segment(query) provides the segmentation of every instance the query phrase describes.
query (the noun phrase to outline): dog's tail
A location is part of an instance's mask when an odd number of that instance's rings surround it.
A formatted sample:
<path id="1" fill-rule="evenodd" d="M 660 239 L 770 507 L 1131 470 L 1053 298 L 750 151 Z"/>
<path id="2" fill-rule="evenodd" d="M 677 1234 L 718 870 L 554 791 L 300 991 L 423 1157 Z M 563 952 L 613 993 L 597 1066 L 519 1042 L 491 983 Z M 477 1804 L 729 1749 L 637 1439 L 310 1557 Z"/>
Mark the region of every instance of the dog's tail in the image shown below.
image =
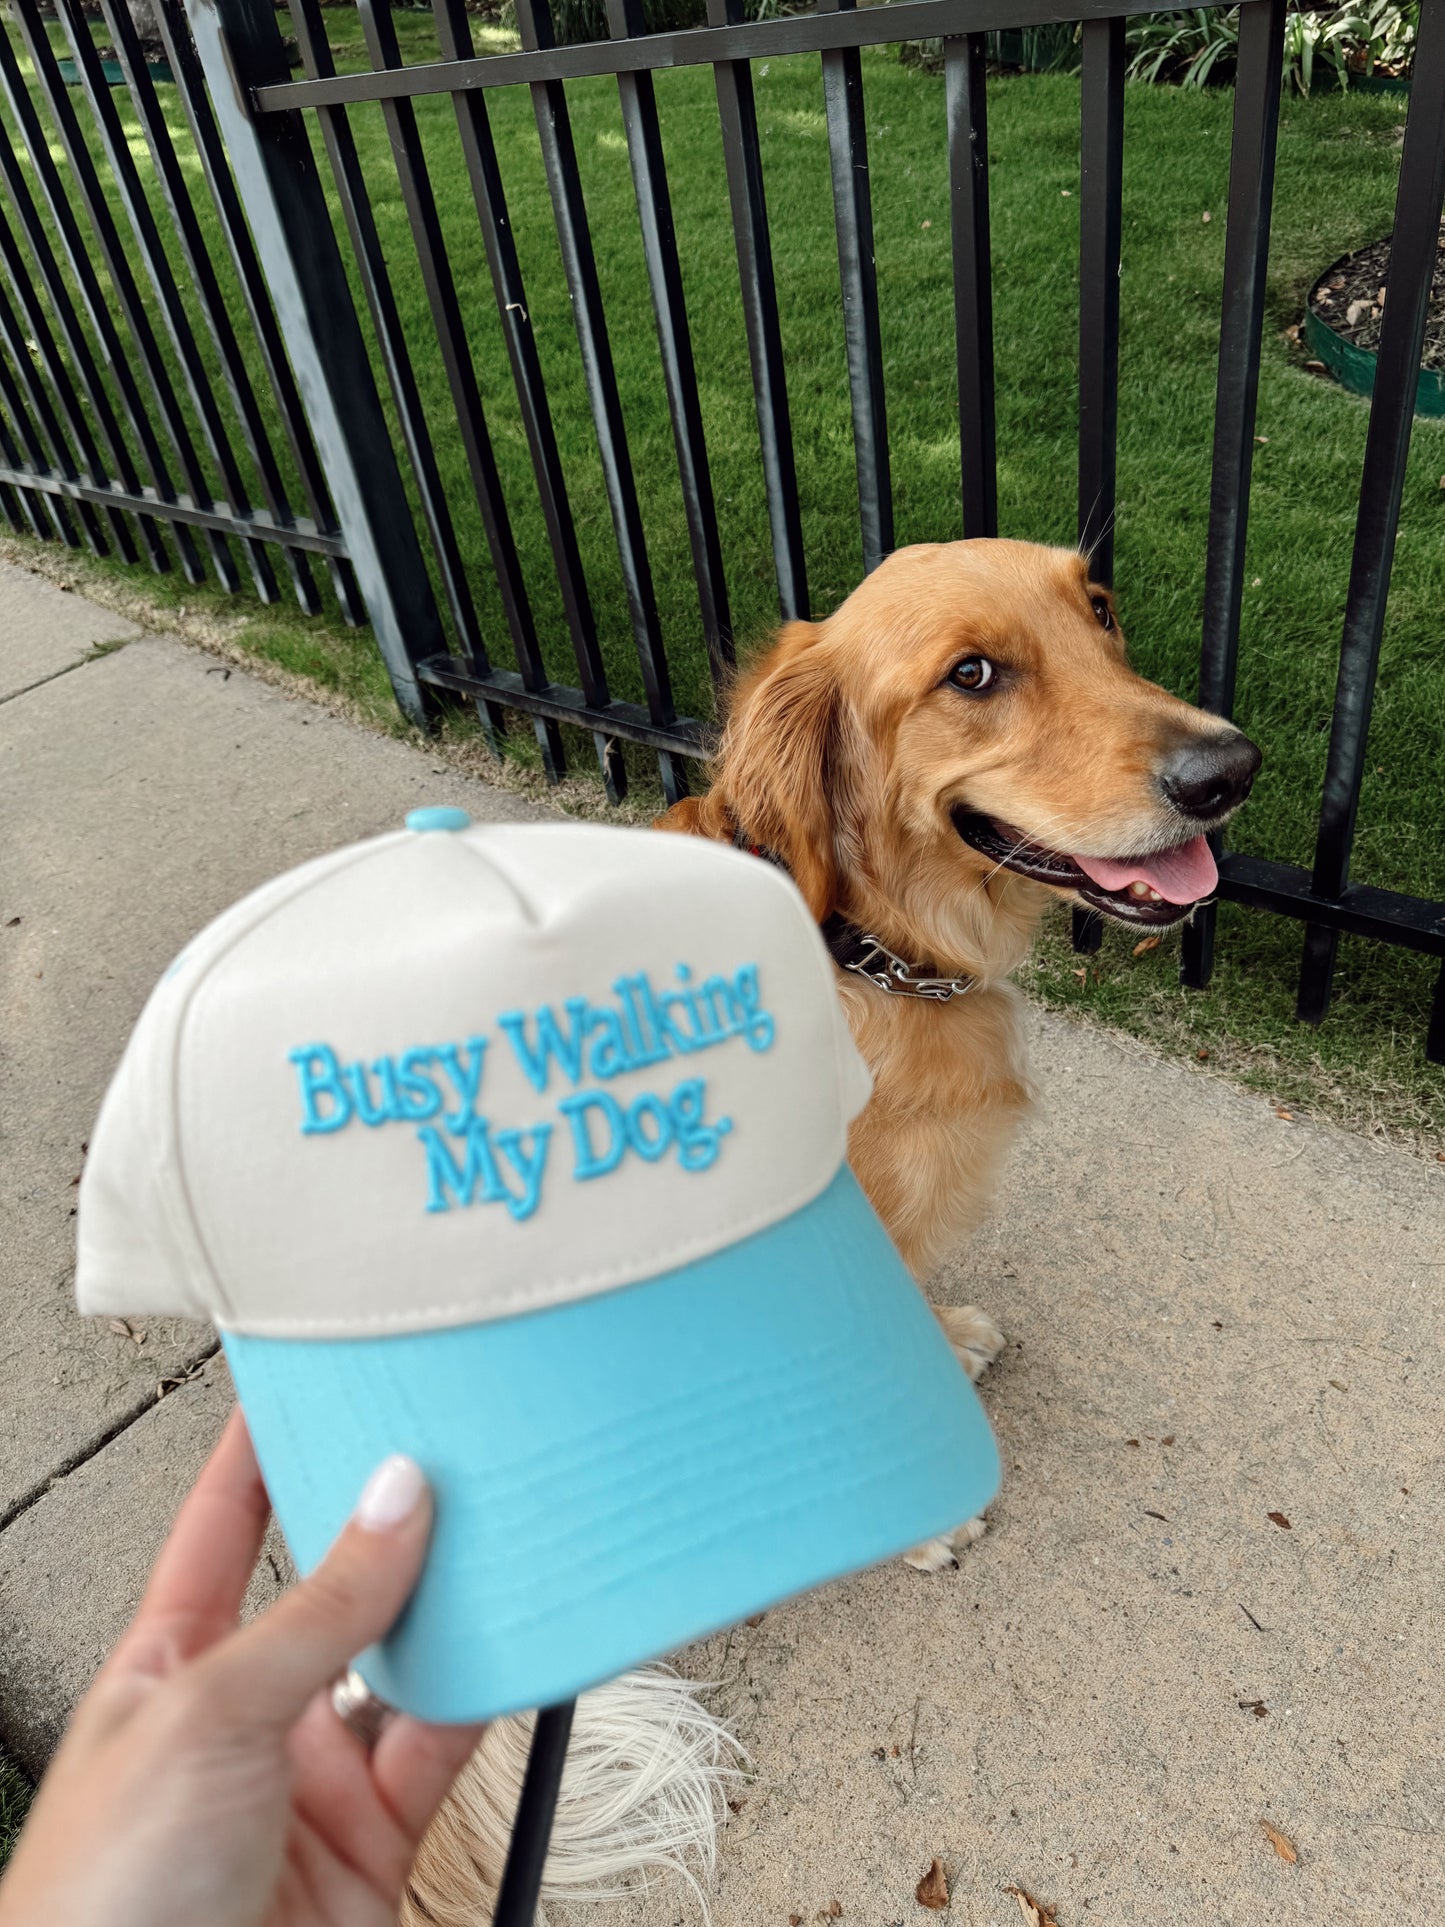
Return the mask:
<path id="1" fill-rule="evenodd" d="M 701 1703 L 697 1687 L 661 1665 L 632 1672 L 579 1698 L 542 1888 L 542 1903 L 619 1897 L 665 1872 L 678 1876 L 692 1889 L 706 1918 L 705 1887 L 712 1875 L 727 1789 L 740 1778 L 742 1751 L 719 1718 Z M 400 1927 L 484 1927 L 491 1919 L 531 1738 L 531 1718 L 500 1720 L 489 1728 L 423 1841 L 401 1910 Z"/>

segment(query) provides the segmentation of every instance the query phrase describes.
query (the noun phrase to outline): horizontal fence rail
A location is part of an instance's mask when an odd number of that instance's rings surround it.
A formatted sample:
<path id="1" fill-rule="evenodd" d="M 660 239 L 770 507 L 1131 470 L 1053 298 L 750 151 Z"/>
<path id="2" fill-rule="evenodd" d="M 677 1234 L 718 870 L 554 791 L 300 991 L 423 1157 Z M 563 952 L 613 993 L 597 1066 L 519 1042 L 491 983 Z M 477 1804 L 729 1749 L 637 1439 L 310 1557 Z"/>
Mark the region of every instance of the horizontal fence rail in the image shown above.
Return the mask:
<path id="1" fill-rule="evenodd" d="M 724 544 L 700 384 L 654 76 L 673 69 L 711 70 L 721 154 L 716 191 L 736 280 L 777 609 L 783 620 L 813 615 L 774 240 L 788 180 L 767 177 L 754 64 L 788 54 L 817 54 L 860 554 L 869 571 L 893 549 L 900 457 L 892 446 L 863 49 L 918 38 L 941 44 L 961 523 L 968 537 L 999 533 L 986 37 L 995 30 L 1078 22 L 1080 42 L 1077 535 L 1102 583 L 1115 574 L 1126 20 L 1157 9 L 1138 0 L 901 0 L 891 7 L 821 0 L 810 13 L 750 20 L 742 0 L 705 0 L 705 24 L 648 34 L 641 0 L 606 0 L 606 38 L 559 46 L 547 0 L 517 0 L 518 50 L 480 53 L 464 0 L 431 0 L 436 57 L 407 61 L 387 0 L 359 0 L 366 67 L 342 72 L 319 0 L 294 0 L 295 72 L 269 0 L 187 0 L 158 0 L 169 57 L 287 444 L 279 460 L 237 331 L 122 0 L 101 0 L 190 284 L 183 289 L 75 0 L 57 0 L 81 86 L 67 94 L 36 0 L 15 0 L 19 47 L 0 34 L 0 92 L 30 165 L 0 143 L 0 514 L 15 528 L 237 585 L 239 554 L 263 598 L 278 594 L 271 558 L 279 550 L 302 608 L 320 607 L 311 559 L 323 561 L 347 618 L 369 615 L 403 710 L 425 725 L 458 695 L 473 704 L 494 747 L 520 711 L 554 781 L 581 740 L 614 801 L 627 789 L 627 743 L 654 757 L 669 801 L 716 742 L 713 716 L 681 715 L 658 605 L 657 572 L 686 569 L 714 706 L 724 699 L 734 662 L 735 559 Z M 1220 851 L 1220 895 L 1303 925 L 1299 1014 L 1317 1023 L 1328 1008 L 1342 932 L 1445 958 L 1445 905 L 1352 882 L 1350 865 L 1445 179 L 1445 0 L 1422 0 L 1379 367 L 1370 420 L 1313 869 Z M 1240 6 L 1200 651 L 1199 702 L 1226 717 L 1235 703 L 1286 17 L 1285 0 L 1247 0 Z M 535 313 L 492 125 L 499 89 L 525 89 L 579 373 L 565 406 L 589 422 L 597 479 L 586 506 L 560 448 L 557 345 Z M 624 306 L 600 273 L 567 83 L 614 80 L 643 270 Z M 670 434 L 686 548 L 654 556 L 639 502 L 639 424 L 619 373 L 618 332 L 646 329 L 657 345 L 656 412 Z M 437 123 L 420 118 L 428 100 L 448 101 L 498 331 L 494 366 L 479 362 L 479 318 L 437 195 Z M 515 465 L 501 474 L 496 369 L 505 371 L 551 567 L 547 581 L 519 553 Z M 1214 905 L 1185 929 L 1181 978 L 1202 988 L 1214 967 Z M 441 443 L 417 375 L 422 351 L 442 369 L 449 410 Z M 361 162 L 361 117 L 384 124 L 390 170 Z M 1445 964 L 1425 1047 L 1445 1062 Z M 620 594 L 628 662 L 602 646 Z M 1099 918 L 1077 915 L 1076 946 L 1098 947 Z M 611 544 L 604 583 L 594 531 L 600 511 Z M 489 573 L 483 581 L 463 526 L 479 529 Z M 111 169 L 120 215 L 102 193 L 97 150 Z M 422 333 L 402 287 L 424 300 Z"/>

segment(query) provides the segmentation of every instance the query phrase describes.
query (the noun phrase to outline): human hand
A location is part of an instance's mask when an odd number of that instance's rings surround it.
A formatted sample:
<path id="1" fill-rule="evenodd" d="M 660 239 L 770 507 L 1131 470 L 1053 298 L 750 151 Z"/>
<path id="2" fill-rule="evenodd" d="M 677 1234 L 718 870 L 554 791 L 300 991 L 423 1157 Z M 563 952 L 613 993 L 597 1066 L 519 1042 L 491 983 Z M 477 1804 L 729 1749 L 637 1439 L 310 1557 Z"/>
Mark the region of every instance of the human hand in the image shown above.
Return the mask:
<path id="1" fill-rule="evenodd" d="M 328 1683 L 395 1622 L 421 1571 L 432 1517 L 431 1496 L 411 1460 L 389 1459 L 370 1478 L 350 1520 L 320 1566 L 247 1627 L 239 1626 L 239 1610 L 270 1510 L 243 1418 L 236 1412 L 177 1518 L 136 1616 L 77 1708 L 0 1886 L 0 1927 L 393 1927 L 403 1886 L 422 1834 L 482 1730 L 393 1717 L 370 1752 L 332 1710 Z"/>

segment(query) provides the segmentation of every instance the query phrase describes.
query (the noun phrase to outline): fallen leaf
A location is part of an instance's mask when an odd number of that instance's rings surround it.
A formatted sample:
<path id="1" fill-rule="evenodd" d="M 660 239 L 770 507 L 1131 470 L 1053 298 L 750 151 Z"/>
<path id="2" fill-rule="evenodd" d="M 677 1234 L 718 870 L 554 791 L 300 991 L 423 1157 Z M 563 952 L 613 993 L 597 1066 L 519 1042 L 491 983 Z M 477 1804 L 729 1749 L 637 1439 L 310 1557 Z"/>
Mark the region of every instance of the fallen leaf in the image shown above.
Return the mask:
<path id="1" fill-rule="evenodd" d="M 1252 1713 L 1258 1720 L 1268 1716 L 1268 1708 L 1264 1700 L 1239 1700 L 1237 1703 L 1241 1711 Z"/>
<path id="2" fill-rule="evenodd" d="M 1144 1510 L 1145 1515 L 1163 1522 L 1168 1522 L 1167 1516 L 1160 1512 L 1146 1508 Z"/>
<path id="3" fill-rule="evenodd" d="M 1291 1865 L 1298 1864 L 1298 1853 L 1294 1844 L 1267 1821 L 1261 1821 L 1262 1826 L 1268 1840 L 1276 1854 L 1281 1860 Z"/>
<path id="4" fill-rule="evenodd" d="M 921 224 L 922 229 L 926 230 L 931 228 L 931 220 L 924 220 Z"/>
<path id="5" fill-rule="evenodd" d="M 1347 1385 L 1337 1379 L 1331 1378 L 1328 1382 L 1330 1386 L 1342 1393 L 1346 1393 L 1348 1389 Z"/>
<path id="6" fill-rule="evenodd" d="M 1292 1530 L 1291 1521 L 1280 1511 L 1275 1510 L 1267 1513 L 1267 1518 L 1278 1527 L 1284 1530 Z"/>
<path id="7" fill-rule="evenodd" d="M 1217 1320 L 1212 1321 L 1214 1329 L 1223 1331 L 1224 1327 L 1222 1321 Z"/>
<path id="8" fill-rule="evenodd" d="M 1303 365 L 1305 370 L 1309 372 L 1318 373 L 1326 373 L 1325 365 L 1322 361 L 1315 359 L 1309 359 Z"/>
<path id="9" fill-rule="evenodd" d="M 878 1746 L 872 1750 L 872 1756 L 877 1760 L 881 1762 L 886 1762 L 888 1756 L 886 1747 Z"/>
<path id="10" fill-rule="evenodd" d="M 762 1623 L 765 1617 L 765 1612 L 760 1612 L 747 1618 L 744 1623 L 750 1628 L 755 1628 Z"/>
<path id="11" fill-rule="evenodd" d="M 1167 1447 L 1175 1444 L 1176 1435 L 1171 1434 L 1163 1436 L 1160 1442 Z"/>
<path id="12" fill-rule="evenodd" d="M 803 1916 L 797 1913 L 793 1913 L 788 1916 L 789 1927 L 802 1927 L 803 1920 Z"/>
<path id="13" fill-rule="evenodd" d="M 1209 224 L 1212 219 L 1212 213 L 1207 210 L 1202 213 L 1201 219 L 1203 224 Z"/>
<path id="14" fill-rule="evenodd" d="M 129 1339 L 133 1337 L 132 1328 L 126 1320 L 118 1318 L 113 1318 L 108 1321 L 108 1329 L 113 1333 L 121 1337 Z"/>
<path id="15" fill-rule="evenodd" d="M 1257 444 L 1264 445 L 1268 445 L 1270 437 L 1258 434 L 1253 438 Z"/>
<path id="16" fill-rule="evenodd" d="M 1370 312 L 1372 304 L 1363 300 L 1354 300 L 1349 305 L 1346 312 L 1346 322 L 1348 327 L 1355 327 L 1364 316 Z"/>
<path id="17" fill-rule="evenodd" d="M 1128 1438 L 1125 1442 L 1126 1446 L 1136 1448 L 1140 1448 L 1140 1440 L 1137 1438 Z"/>
<path id="18" fill-rule="evenodd" d="M 1131 954 L 1136 957 L 1158 948 L 1161 940 L 1157 934 L 1140 940 L 1133 948 Z"/>
<path id="19" fill-rule="evenodd" d="M 18 914 L 7 920 L 5 927 L 10 928 L 18 926 L 22 920 Z M 1441 486 L 1445 488 L 1445 478 L 1442 478 Z"/>
<path id="20" fill-rule="evenodd" d="M 1072 190 L 1061 190 L 1061 197 L 1068 198 L 1072 198 Z"/>
<path id="21" fill-rule="evenodd" d="M 948 1907 L 950 1898 L 946 1877 L 940 1860 L 935 1857 L 915 1888 L 915 1898 L 920 1905 L 931 1910 L 940 1911 Z"/>
<path id="22" fill-rule="evenodd" d="M 1206 1048 L 1201 1047 L 1196 1052 L 1196 1057 L 1198 1061 L 1207 1061 L 1210 1056 L 1210 1051 Z"/>
<path id="23" fill-rule="evenodd" d="M 1020 1913 L 1029 1927 L 1060 1927 L 1054 1909 L 1016 1885 L 1003 1888 L 1004 1892 L 1012 1895 L 1018 1901 Z"/>
<path id="24" fill-rule="evenodd" d="M 841 1903 L 835 1898 L 830 1901 L 826 1913 L 826 1917 L 835 1919 L 842 1917 L 843 1911 Z"/>
<path id="25" fill-rule="evenodd" d="M 729 1810 L 735 1815 L 741 1812 L 747 1805 L 747 1795 L 740 1795 L 729 1798 L 726 1803 Z"/>
<path id="26" fill-rule="evenodd" d="M 1087 967 L 1075 969 L 1070 972 L 1082 983 L 1086 983 L 1087 979 Z"/>
<path id="27" fill-rule="evenodd" d="M 1275 1114 L 1281 1121 L 1294 1121 L 1293 1115 L 1290 1111 L 1283 1109 L 1278 1109 Z"/>
<path id="28" fill-rule="evenodd" d="M 890 1748 L 891 1757 L 896 1759 L 901 1757 L 900 1748 L 896 1743 Z"/>

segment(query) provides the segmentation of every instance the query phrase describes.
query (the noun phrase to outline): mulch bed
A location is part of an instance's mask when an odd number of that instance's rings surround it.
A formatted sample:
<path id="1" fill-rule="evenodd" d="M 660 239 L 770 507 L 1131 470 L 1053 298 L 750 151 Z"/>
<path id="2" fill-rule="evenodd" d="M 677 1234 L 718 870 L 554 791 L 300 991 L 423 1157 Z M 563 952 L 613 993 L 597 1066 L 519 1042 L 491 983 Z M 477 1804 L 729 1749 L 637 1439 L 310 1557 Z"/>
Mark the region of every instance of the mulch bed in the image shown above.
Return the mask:
<path id="1" fill-rule="evenodd" d="M 1309 308 L 1331 329 L 1364 351 L 1378 352 L 1384 312 L 1386 285 L 1392 239 L 1388 237 L 1336 262 L 1318 281 L 1308 297 Z M 1443 221 L 1428 311 L 1422 366 L 1431 370 L 1445 370 L 1445 223 Z"/>

